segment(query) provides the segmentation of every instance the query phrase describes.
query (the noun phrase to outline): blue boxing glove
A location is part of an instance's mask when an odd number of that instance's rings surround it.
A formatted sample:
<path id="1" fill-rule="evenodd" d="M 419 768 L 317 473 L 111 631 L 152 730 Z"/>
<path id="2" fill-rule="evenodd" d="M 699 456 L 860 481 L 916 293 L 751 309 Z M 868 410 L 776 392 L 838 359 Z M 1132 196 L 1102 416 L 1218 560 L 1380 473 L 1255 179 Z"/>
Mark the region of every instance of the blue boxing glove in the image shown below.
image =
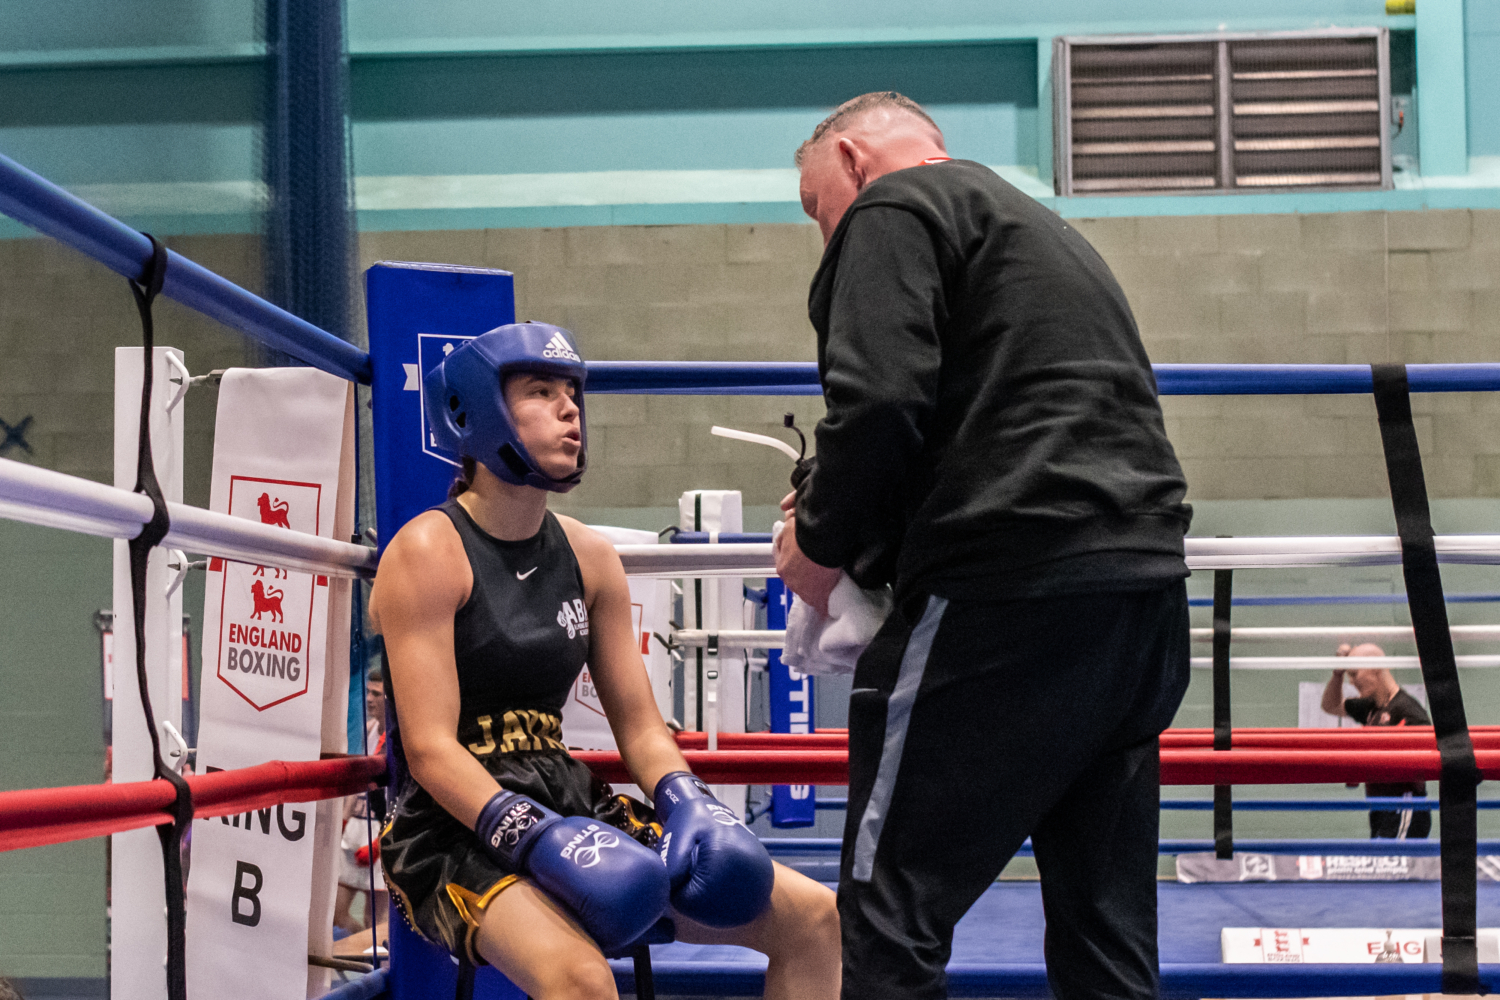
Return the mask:
<path id="1" fill-rule="evenodd" d="M 670 882 L 672 904 L 682 915 L 707 926 L 721 928 L 741 926 L 761 915 L 769 905 L 775 873 L 770 856 L 759 839 L 740 822 L 734 811 L 713 797 L 705 784 L 689 772 L 674 772 L 661 779 L 653 796 L 657 814 L 663 825 L 662 855 Z"/>
<path id="2" fill-rule="evenodd" d="M 570 911 L 603 951 L 612 951 L 632 942 L 647 932 L 667 910 L 670 889 L 662 862 L 653 852 L 614 827 L 588 817 L 563 817 L 525 796 L 501 790 L 483 807 L 474 828 L 488 854 L 507 869 L 528 876 L 541 888 Z"/>

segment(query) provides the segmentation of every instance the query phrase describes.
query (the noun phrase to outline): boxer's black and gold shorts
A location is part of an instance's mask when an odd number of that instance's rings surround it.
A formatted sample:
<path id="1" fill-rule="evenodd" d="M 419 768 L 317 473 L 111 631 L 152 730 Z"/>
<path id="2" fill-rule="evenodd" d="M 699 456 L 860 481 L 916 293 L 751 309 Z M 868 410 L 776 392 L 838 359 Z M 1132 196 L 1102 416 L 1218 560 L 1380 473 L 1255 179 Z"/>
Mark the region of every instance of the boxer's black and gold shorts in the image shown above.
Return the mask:
<path id="1" fill-rule="evenodd" d="M 486 906 L 519 877 L 489 856 L 474 833 L 433 800 L 426 790 L 408 777 L 397 797 L 381 836 L 381 861 L 398 910 L 419 934 L 478 965 L 485 964 L 474 948 L 474 936 Z M 614 826 L 655 851 L 661 832 L 652 808 L 628 796 L 619 795 L 559 745 L 552 747 L 475 755 L 504 789 L 521 794 L 564 816 L 589 816 Z"/>

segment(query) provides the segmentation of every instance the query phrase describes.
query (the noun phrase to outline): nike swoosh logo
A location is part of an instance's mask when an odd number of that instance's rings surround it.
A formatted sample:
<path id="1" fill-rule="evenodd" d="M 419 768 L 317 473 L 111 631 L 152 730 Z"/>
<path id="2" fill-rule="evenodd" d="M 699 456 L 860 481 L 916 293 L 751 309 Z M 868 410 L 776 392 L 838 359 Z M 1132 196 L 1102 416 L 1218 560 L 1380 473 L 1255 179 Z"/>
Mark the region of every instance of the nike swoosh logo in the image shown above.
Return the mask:
<path id="1" fill-rule="evenodd" d="M 528 578 L 531 574 L 535 572 L 538 567 L 534 567 L 522 574 L 519 570 L 516 574 L 517 579 L 523 581 Z"/>

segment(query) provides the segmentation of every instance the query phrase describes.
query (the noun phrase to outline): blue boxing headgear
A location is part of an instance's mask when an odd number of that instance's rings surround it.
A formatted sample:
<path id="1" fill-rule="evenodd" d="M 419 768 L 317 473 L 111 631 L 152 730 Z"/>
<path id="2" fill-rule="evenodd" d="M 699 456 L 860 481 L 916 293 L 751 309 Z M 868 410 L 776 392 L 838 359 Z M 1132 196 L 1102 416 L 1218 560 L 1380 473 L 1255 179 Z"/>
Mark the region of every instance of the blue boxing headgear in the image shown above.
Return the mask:
<path id="1" fill-rule="evenodd" d="M 504 325 L 477 337 L 452 352 L 422 379 L 425 409 L 432 440 L 437 447 L 475 459 L 505 482 L 565 493 L 578 485 L 584 472 L 587 443 L 583 393 L 587 370 L 568 330 L 541 322 Z M 510 374 L 525 372 L 572 380 L 575 386 L 574 400 L 579 409 L 581 442 L 577 470 L 564 478 L 553 478 L 542 471 L 521 441 L 504 398 L 504 381 Z"/>

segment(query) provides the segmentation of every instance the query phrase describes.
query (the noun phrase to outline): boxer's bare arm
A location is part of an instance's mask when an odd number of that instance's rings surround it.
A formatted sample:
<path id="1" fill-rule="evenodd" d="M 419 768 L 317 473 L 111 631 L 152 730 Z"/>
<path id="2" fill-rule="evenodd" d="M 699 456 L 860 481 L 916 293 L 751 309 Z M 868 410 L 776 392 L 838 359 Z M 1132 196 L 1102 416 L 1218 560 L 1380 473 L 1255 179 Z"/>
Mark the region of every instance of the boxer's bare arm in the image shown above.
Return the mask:
<path id="1" fill-rule="evenodd" d="M 443 513 L 431 510 L 410 521 L 392 540 L 382 556 L 371 597 L 371 620 L 384 638 L 389 682 L 394 694 L 403 750 L 412 776 L 447 811 L 471 829 L 481 809 L 499 788 L 496 782 L 480 762 L 457 741 L 460 695 L 454 649 L 454 616 L 468 599 L 473 583 L 472 571 L 456 529 Z"/>

